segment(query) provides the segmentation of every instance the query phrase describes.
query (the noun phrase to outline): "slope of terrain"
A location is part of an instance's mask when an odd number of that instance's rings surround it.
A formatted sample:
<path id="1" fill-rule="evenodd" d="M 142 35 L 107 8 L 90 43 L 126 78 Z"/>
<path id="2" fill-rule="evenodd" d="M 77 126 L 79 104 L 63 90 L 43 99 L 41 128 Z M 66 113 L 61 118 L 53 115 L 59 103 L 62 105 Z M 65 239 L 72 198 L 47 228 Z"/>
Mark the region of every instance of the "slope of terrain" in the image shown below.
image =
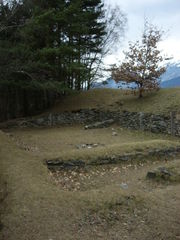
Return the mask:
<path id="1" fill-rule="evenodd" d="M 179 61 L 177 62 L 171 62 L 168 64 L 167 64 L 166 68 L 167 66 L 166 72 L 163 74 L 162 74 L 161 78 L 162 82 L 167 81 L 174 78 L 180 77 L 180 63 Z"/>
<path id="2" fill-rule="evenodd" d="M 162 82 L 161 85 L 162 88 L 171 88 L 180 87 L 180 75 L 179 77 L 173 78 L 169 80 Z"/>
<path id="3" fill-rule="evenodd" d="M 113 89 L 94 89 L 87 92 L 82 92 L 78 94 L 65 97 L 58 102 L 52 111 L 55 112 L 72 111 L 76 111 L 80 109 L 89 109 L 94 108 L 103 110 L 122 111 L 124 110 L 129 111 L 141 112 L 162 113 L 168 113 L 168 115 L 170 111 L 175 111 L 180 109 L 180 88 L 173 89 L 161 89 L 160 91 L 149 94 L 145 94 L 144 98 L 140 99 L 136 96 L 125 90 Z"/>

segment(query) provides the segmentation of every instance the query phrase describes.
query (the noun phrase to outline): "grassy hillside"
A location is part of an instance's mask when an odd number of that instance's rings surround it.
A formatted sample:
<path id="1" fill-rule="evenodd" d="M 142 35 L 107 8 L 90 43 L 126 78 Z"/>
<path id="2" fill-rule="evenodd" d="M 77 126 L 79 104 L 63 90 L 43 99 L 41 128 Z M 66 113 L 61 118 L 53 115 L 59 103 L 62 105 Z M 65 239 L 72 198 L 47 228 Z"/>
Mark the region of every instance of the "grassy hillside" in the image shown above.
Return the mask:
<path id="1" fill-rule="evenodd" d="M 59 112 L 77 110 L 81 109 L 96 108 L 104 110 L 111 110 L 118 111 L 116 110 L 138 111 L 156 113 L 167 113 L 173 110 L 180 110 L 180 88 L 175 88 L 173 89 L 161 89 L 160 91 L 151 93 L 152 94 L 146 94 L 143 99 L 138 99 L 138 97 L 131 94 L 124 90 L 110 89 L 97 89 L 91 90 L 87 92 L 83 92 L 66 97 L 57 103 L 53 110 L 55 112 Z"/>

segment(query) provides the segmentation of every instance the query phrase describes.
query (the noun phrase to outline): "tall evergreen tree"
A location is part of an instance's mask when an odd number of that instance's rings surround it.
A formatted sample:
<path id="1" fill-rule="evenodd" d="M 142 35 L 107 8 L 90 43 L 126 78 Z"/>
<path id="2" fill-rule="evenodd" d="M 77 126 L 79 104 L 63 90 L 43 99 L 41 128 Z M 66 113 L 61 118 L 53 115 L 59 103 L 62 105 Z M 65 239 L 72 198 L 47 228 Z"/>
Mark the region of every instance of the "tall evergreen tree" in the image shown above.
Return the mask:
<path id="1" fill-rule="evenodd" d="M 107 23 L 105 18 L 104 7 L 102 0 L 38 0 L 13 0 L 11 4 L 2 4 L 0 7 L 0 26 L 6 22 L 6 27 L 0 31 L 0 61 L 1 79 L 8 79 L 16 75 L 11 73 L 24 73 L 23 77 L 28 76 L 35 81 L 39 81 L 43 84 L 51 84 L 59 83 L 69 88 L 79 90 L 85 87 L 89 88 L 95 72 L 94 70 L 95 64 L 100 57 L 104 47 L 103 43 L 106 35 Z"/>
<path id="2" fill-rule="evenodd" d="M 0 6 L 0 21 L 1 25 L 0 32 L 0 80 L 7 80 L 12 77 L 12 72 L 22 71 L 22 65 L 27 59 L 29 55 L 27 51 L 27 47 L 23 43 L 21 33 L 21 29 L 25 26 L 26 22 L 31 16 L 31 10 L 29 5 L 23 3 L 23 1 L 17 1 L 13 1 L 4 4 L 3 1 Z"/>
<path id="3" fill-rule="evenodd" d="M 67 10 L 70 10 L 69 15 L 70 23 L 68 28 L 69 40 L 70 40 L 69 45 L 73 44 L 74 51 L 74 55 L 71 66 L 75 71 L 73 75 L 75 78 L 75 87 L 79 90 L 83 85 L 84 83 L 89 85 L 89 79 L 91 78 L 92 70 L 92 62 L 96 61 L 97 53 L 102 52 L 101 44 L 103 37 L 106 33 L 105 32 L 105 25 L 103 5 L 100 0 L 94 0 L 90 1 L 88 0 L 84 1 L 80 0 L 78 1 L 71 1 L 70 8 Z"/>

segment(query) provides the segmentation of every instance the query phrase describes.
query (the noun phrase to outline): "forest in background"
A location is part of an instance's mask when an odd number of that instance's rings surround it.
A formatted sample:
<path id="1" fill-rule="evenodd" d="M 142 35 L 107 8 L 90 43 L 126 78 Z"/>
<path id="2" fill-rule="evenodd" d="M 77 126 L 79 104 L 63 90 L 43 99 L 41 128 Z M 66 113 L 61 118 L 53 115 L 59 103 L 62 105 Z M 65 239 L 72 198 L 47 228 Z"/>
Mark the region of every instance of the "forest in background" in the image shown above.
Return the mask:
<path id="1" fill-rule="evenodd" d="M 103 1 L 99 0 L 58 0 L 54 1 L 48 0 L 24 0 L 18 1 L 2 1 L 0 8 L 0 84 L 18 84 L 22 87 L 31 87 L 52 89 L 56 91 L 63 91 L 69 89 L 78 90 L 90 88 L 93 81 L 99 75 L 103 59 L 112 49 L 115 43 L 117 45 L 122 36 L 126 22 L 126 18 L 119 8 L 112 9 L 104 5 Z"/>

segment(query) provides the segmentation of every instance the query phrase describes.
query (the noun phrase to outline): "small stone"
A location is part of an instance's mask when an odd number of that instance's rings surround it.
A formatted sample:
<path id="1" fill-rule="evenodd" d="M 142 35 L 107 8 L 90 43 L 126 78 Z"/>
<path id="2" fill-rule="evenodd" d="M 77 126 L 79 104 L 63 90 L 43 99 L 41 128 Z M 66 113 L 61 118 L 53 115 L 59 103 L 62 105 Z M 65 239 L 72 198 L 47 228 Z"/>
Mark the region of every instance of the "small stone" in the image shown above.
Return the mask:
<path id="1" fill-rule="evenodd" d="M 160 173 L 165 175 L 172 176 L 172 174 L 173 173 L 169 172 L 169 170 L 164 167 L 159 167 L 158 170 Z"/>
<path id="2" fill-rule="evenodd" d="M 156 172 L 152 171 L 149 171 L 147 174 L 147 178 L 152 179 L 156 178 Z"/>
<path id="3" fill-rule="evenodd" d="M 84 130 L 91 129 L 100 128 L 104 128 L 109 126 L 114 123 L 114 120 L 112 119 L 108 119 L 110 120 L 106 120 L 101 122 L 96 122 L 92 124 L 88 125 L 87 124 L 84 128 L 86 129 Z"/>
<path id="4" fill-rule="evenodd" d="M 93 144 L 93 147 L 98 147 L 98 144 Z"/>
<path id="5" fill-rule="evenodd" d="M 127 188 L 128 190 L 128 185 L 125 183 L 121 183 L 120 186 L 121 188 L 126 190 Z"/>
<path id="6" fill-rule="evenodd" d="M 88 145 L 90 146 L 87 146 L 88 149 L 92 149 L 92 146 Z"/>
<path id="7" fill-rule="evenodd" d="M 117 136 L 118 135 L 117 132 L 112 132 L 112 136 Z"/>

